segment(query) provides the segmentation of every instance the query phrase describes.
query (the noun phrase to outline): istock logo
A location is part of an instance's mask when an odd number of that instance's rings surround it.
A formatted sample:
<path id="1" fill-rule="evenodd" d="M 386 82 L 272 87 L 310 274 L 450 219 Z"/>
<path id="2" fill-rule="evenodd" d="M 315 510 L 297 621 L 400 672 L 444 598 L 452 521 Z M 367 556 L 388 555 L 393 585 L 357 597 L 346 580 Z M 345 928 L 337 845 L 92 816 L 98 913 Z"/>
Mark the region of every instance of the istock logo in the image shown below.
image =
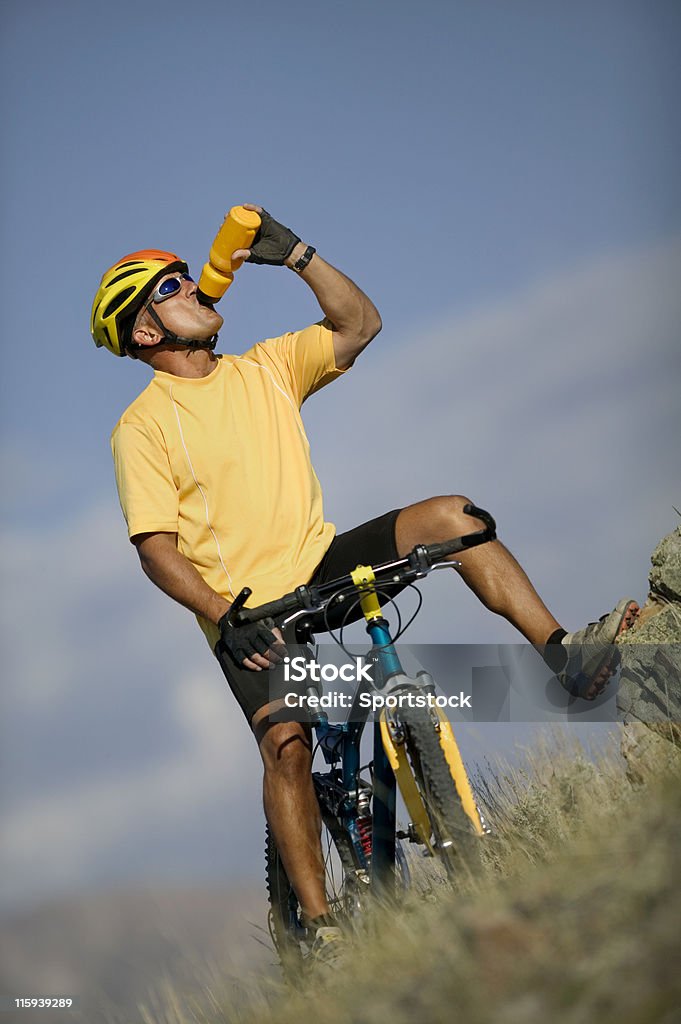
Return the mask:
<path id="1" fill-rule="evenodd" d="M 320 665 L 316 660 L 307 660 L 302 656 L 292 658 L 284 657 L 284 673 L 285 681 L 300 682 L 307 679 L 314 681 L 334 682 L 339 680 L 357 683 L 361 681 L 372 682 L 371 666 L 363 663 L 363 659 L 359 657 L 354 658 L 354 664 L 347 664 L 340 666 L 329 664 Z"/>

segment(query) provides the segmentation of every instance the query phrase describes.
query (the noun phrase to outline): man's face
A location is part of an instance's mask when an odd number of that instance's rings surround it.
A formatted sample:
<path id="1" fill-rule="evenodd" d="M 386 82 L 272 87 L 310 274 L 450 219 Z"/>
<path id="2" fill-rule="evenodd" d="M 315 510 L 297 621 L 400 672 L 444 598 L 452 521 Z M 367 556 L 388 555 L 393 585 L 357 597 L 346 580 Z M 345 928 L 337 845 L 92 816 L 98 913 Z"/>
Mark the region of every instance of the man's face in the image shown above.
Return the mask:
<path id="1" fill-rule="evenodd" d="M 156 289 L 164 281 L 170 278 L 177 278 L 181 283 L 178 291 L 164 298 L 159 302 L 153 302 L 151 307 L 160 318 L 166 328 L 179 336 L 207 340 L 220 329 L 224 321 L 221 315 L 211 308 L 200 304 L 197 298 L 198 287 L 194 281 L 184 279 L 179 272 L 167 274 L 157 282 Z"/>

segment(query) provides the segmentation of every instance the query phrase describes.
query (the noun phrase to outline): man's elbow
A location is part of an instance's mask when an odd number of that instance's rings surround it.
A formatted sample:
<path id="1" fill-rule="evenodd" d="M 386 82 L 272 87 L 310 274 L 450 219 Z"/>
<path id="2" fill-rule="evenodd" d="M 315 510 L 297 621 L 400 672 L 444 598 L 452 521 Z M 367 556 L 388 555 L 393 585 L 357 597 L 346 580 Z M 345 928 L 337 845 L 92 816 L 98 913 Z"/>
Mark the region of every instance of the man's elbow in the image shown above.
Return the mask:
<path id="1" fill-rule="evenodd" d="M 360 354 L 379 333 L 382 328 L 382 322 L 380 316 L 375 309 L 373 313 L 365 317 L 362 323 L 361 328 L 356 334 L 351 347 L 352 362 Z"/>
<path id="2" fill-rule="evenodd" d="M 370 309 L 366 310 L 362 320 L 361 325 L 356 334 L 356 339 L 359 352 L 374 339 L 380 332 L 382 328 L 382 321 L 377 309 L 372 305 Z"/>
<path id="3" fill-rule="evenodd" d="M 176 552 L 177 538 L 175 534 L 165 533 L 137 534 L 130 539 L 137 550 L 142 570 L 153 581 L 155 570 L 159 563 L 163 562 L 168 555 Z"/>
<path id="4" fill-rule="evenodd" d="M 367 343 L 371 341 L 379 334 L 382 329 L 382 321 L 380 315 L 374 307 L 373 313 L 370 317 L 367 326 L 368 334 Z"/>
<path id="5" fill-rule="evenodd" d="M 382 329 L 381 317 L 372 303 L 369 307 L 364 309 L 360 321 L 347 330 L 340 330 L 330 323 L 334 333 L 334 346 L 337 366 L 341 371 L 350 368 L 355 360 Z"/>
<path id="6" fill-rule="evenodd" d="M 155 582 L 156 569 L 157 565 L 157 560 L 148 552 L 138 551 L 140 566 L 145 576 L 153 582 Z"/>
<path id="7" fill-rule="evenodd" d="M 137 552 L 141 569 L 147 577 L 153 581 L 155 559 L 152 551 L 137 545 Z"/>

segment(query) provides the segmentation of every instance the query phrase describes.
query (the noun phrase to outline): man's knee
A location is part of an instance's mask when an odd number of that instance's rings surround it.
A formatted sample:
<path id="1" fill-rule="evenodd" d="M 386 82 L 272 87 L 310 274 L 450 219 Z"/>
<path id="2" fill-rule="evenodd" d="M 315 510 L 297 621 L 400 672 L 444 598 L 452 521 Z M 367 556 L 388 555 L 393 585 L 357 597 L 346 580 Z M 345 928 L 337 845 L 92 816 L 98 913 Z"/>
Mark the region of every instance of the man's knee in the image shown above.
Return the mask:
<path id="1" fill-rule="evenodd" d="M 452 526 L 459 527 L 466 531 L 470 531 L 476 528 L 477 521 L 465 514 L 464 509 L 468 504 L 473 504 L 468 497 L 460 495 L 444 495 L 432 498 L 430 513 L 434 527 L 440 532 L 450 530 Z M 450 533 L 448 537 L 454 535 Z"/>
<path id="2" fill-rule="evenodd" d="M 465 506 L 472 503 L 468 497 L 461 495 L 439 495 L 408 507 L 402 510 L 396 524 L 396 538 L 400 555 L 406 554 L 415 544 L 439 542 L 480 529 L 484 524 L 464 512 Z"/>

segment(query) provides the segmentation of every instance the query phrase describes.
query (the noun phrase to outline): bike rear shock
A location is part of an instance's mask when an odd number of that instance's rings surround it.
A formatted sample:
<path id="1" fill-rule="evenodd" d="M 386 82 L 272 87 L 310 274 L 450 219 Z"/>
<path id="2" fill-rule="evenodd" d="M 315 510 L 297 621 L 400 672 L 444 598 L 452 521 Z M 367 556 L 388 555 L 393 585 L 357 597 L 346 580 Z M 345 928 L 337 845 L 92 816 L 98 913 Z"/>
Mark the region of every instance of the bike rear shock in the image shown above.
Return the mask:
<path id="1" fill-rule="evenodd" d="M 360 840 L 365 857 L 369 864 L 372 852 L 372 820 L 371 815 L 363 818 L 358 818 L 356 822 Z"/>
<path id="2" fill-rule="evenodd" d="M 368 866 L 371 860 L 373 835 L 372 816 L 370 810 L 370 795 L 366 790 L 362 790 L 359 795 L 358 802 L 358 814 L 356 820 L 356 825 L 362 849 Z"/>

